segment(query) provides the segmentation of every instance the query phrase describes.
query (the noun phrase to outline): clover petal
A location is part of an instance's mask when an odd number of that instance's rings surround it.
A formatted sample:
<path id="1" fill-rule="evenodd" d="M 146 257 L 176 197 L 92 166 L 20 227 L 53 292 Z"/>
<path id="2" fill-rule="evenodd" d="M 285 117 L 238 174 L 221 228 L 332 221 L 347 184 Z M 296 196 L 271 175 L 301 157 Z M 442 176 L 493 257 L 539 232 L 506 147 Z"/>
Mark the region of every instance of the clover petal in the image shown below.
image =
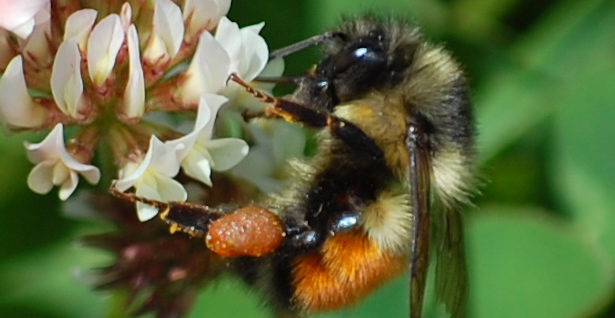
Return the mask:
<path id="1" fill-rule="evenodd" d="M 217 93 L 226 86 L 226 81 L 230 72 L 230 67 L 231 61 L 225 49 L 215 40 L 211 34 L 207 32 L 203 32 L 200 37 L 195 54 L 185 74 L 187 79 L 181 88 L 180 94 L 183 102 L 190 104 L 199 102 L 200 96 L 204 93 Z"/>
<path id="2" fill-rule="evenodd" d="M 118 180 L 116 180 L 115 187 L 121 191 L 125 191 L 131 187 L 137 185 L 148 171 L 148 169 L 152 169 L 163 176 L 174 177 L 179 171 L 180 166 L 177 158 L 175 149 L 167 144 L 160 141 L 156 136 L 152 136 L 150 140 L 148 151 L 139 164 L 127 164 L 120 172 L 120 176 Z"/>
<path id="3" fill-rule="evenodd" d="M 118 112 L 124 117 L 128 119 L 140 118 L 143 114 L 145 110 L 145 89 L 144 76 L 139 54 L 139 42 L 136 27 L 132 24 L 127 31 L 127 42 L 129 57 L 129 69 L 128 80 L 124 92 L 123 99 L 120 103 Z"/>
<path id="4" fill-rule="evenodd" d="M 135 194 L 142 197 L 165 202 L 174 201 L 185 201 L 187 197 L 187 192 L 180 183 L 170 177 L 161 174 L 155 171 L 149 171 L 143 178 L 136 187 Z M 137 215 L 140 221 L 143 222 L 152 219 L 158 212 L 158 208 L 145 204 L 139 202 L 137 205 Z"/>
<path id="5" fill-rule="evenodd" d="M 77 42 L 72 38 L 61 43 L 58 49 L 54 62 L 50 82 L 53 96 L 57 106 L 62 112 L 71 117 L 76 118 L 80 118 L 79 112 L 80 108 L 83 104 L 82 100 L 83 88 L 83 84 L 81 76 L 81 57 Z"/>
<path id="6" fill-rule="evenodd" d="M 175 56 L 180 49 L 184 34 L 184 26 L 180 9 L 176 4 L 169 0 L 157 0 L 154 13 L 154 31 L 161 37 L 165 44 L 167 51 L 170 56 Z"/>
<path id="7" fill-rule="evenodd" d="M 238 72 L 245 80 L 253 80 L 265 67 L 268 61 L 269 51 L 265 40 L 254 30 L 260 30 L 265 23 L 260 23 L 259 25 L 243 28 L 241 31 L 242 42 L 243 46 L 242 55 L 239 61 Z"/>
<path id="8" fill-rule="evenodd" d="M 36 165 L 31 171 L 28 177 L 27 181 L 29 188 L 35 192 L 40 194 L 44 194 L 48 193 L 52 189 L 54 185 L 52 181 L 54 167 L 56 163 L 56 160 L 46 160 Z"/>
<path id="9" fill-rule="evenodd" d="M 230 8 L 230 0 L 186 0 L 184 4 L 183 17 L 187 27 L 187 33 L 191 35 L 201 31 L 202 30 L 213 30 L 218 24 L 221 18 L 227 14 Z"/>
<path id="10" fill-rule="evenodd" d="M 89 36 L 87 47 L 87 59 L 89 76 L 93 83 L 100 86 L 108 77 L 115 64 L 116 57 L 124 40 L 124 32 L 119 15 L 115 14 L 111 14 L 101 20 L 93 29 Z"/>
<path id="11" fill-rule="evenodd" d="M 184 136 L 174 140 L 167 141 L 166 144 L 177 150 L 178 158 L 181 162 L 181 167 L 187 175 L 210 186 L 212 185 L 210 177 L 212 169 L 219 171 L 224 171 L 234 166 L 238 163 L 247 155 L 249 147 L 245 141 L 235 138 L 212 139 L 215 118 L 219 108 L 228 100 L 224 97 L 219 95 L 209 94 L 204 94 L 200 101 L 197 118 L 195 122 L 195 126 L 193 131 Z"/>
<path id="12" fill-rule="evenodd" d="M 135 193 L 140 196 L 155 200 L 166 201 L 185 201 L 187 197 L 187 193 L 180 183 L 172 179 L 179 171 L 180 166 L 175 149 L 171 146 L 162 142 L 153 135 L 150 140 L 149 148 L 142 161 L 138 164 L 130 164 L 125 166 L 120 172 L 120 177 L 115 183 L 115 187 L 121 191 L 125 191 L 131 187 L 135 187 Z M 156 215 L 159 210 L 146 204 L 137 203 L 137 215 L 141 221 L 147 221 Z"/>
<path id="13" fill-rule="evenodd" d="M 39 127 L 46 121 L 47 115 L 44 109 L 39 105 L 35 103 L 28 93 L 23 71 L 23 64 L 21 56 L 15 56 L 9 63 L 3 75 L 0 79 L 0 97 L 0 120 L 5 128 L 35 128 Z"/>
<path id="14" fill-rule="evenodd" d="M 96 19 L 98 12 L 93 9 L 83 9 L 75 12 L 68 17 L 65 24 L 64 40 L 73 39 L 77 42 L 81 51 L 85 51 L 87 42 L 88 36 Z"/>
<path id="15" fill-rule="evenodd" d="M 181 46 L 184 36 L 184 26 L 180 9 L 176 4 L 169 0 L 157 0 L 155 4 L 154 15 L 152 25 L 152 31 L 143 55 L 144 60 L 153 65 L 168 63 L 178 52 Z"/>
<path id="16" fill-rule="evenodd" d="M 237 72 L 244 80 L 249 81 L 253 80 L 264 68 L 268 60 L 268 48 L 264 39 L 258 34 L 264 25 L 264 23 L 245 27 L 240 29 L 238 25 L 224 16 L 220 21 L 219 25 L 216 31 L 215 39 L 222 45 L 231 59 L 231 72 Z"/>

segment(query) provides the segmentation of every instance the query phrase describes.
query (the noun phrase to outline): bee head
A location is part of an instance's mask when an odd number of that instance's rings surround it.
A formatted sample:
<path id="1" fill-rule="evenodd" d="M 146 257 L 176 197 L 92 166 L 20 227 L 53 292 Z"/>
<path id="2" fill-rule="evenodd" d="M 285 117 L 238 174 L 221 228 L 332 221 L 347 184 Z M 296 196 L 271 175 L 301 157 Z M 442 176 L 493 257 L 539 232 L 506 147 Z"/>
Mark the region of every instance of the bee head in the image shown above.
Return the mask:
<path id="1" fill-rule="evenodd" d="M 295 96 L 298 100 L 308 102 L 305 104 L 319 105 L 330 110 L 336 105 L 359 97 L 375 89 L 383 89 L 392 88 L 404 79 L 405 72 L 411 64 L 416 50 L 420 42 L 420 37 L 417 30 L 402 23 L 389 20 L 385 21 L 380 21 L 374 18 L 368 17 L 345 23 L 337 30 L 331 32 L 323 42 L 324 52 L 324 57 L 301 82 Z"/>

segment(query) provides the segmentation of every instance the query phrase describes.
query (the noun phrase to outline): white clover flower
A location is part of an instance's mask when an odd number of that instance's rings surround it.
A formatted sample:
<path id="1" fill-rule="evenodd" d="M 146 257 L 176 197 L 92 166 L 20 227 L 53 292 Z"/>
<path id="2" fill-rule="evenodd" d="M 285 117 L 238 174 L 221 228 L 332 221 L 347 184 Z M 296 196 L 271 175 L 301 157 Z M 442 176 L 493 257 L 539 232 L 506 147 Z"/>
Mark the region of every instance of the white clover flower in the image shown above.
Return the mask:
<path id="1" fill-rule="evenodd" d="M 218 24 L 221 18 L 227 14 L 230 8 L 231 0 L 186 0 L 184 4 L 183 17 L 189 37 L 203 30 L 213 30 Z"/>
<path id="2" fill-rule="evenodd" d="M 66 200 L 73 192 L 77 186 L 78 182 L 78 174 L 82 175 L 90 184 L 97 184 L 100 178 L 100 173 L 98 168 L 92 165 L 83 164 L 71 156 L 65 148 L 63 136 L 63 128 L 62 124 L 58 124 L 41 143 L 35 144 L 26 143 L 27 154 L 30 161 L 36 165 L 29 174 L 28 179 L 28 186 L 35 192 L 42 194 L 48 193 L 52 189 L 54 185 L 60 187 L 59 196 L 60 200 Z"/>
<path id="3" fill-rule="evenodd" d="M 89 77 L 96 86 L 101 86 L 109 76 L 115 64 L 117 55 L 124 41 L 124 30 L 122 26 L 121 20 L 118 14 L 110 14 L 104 18 L 94 27 L 89 36 L 87 47 L 87 58 Z"/>
<path id="4" fill-rule="evenodd" d="M 88 37 L 91 31 L 96 19 L 98 12 L 92 9 L 83 9 L 75 12 L 68 17 L 65 24 L 64 41 L 71 39 L 75 40 L 78 44 L 81 51 L 86 51 L 86 46 Z"/>
<path id="5" fill-rule="evenodd" d="M 40 12 L 49 7 L 49 0 L 27 0 L 23 1 L 4 0 L 0 0 L 0 21 L 0 27 L 10 31 L 22 38 L 27 38 L 33 31 L 35 24 L 35 16 Z"/>
<path id="6" fill-rule="evenodd" d="M 124 120 L 138 120 L 143 114 L 145 110 L 145 86 L 143 70 L 140 63 L 139 46 L 139 41 L 136 28 L 133 24 L 128 28 L 127 37 L 127 42 L 129 57 L 129 68 L 128 81 L 124 91 L 123 100 L 119 103 L 117 111 Z"/>
<path id="7" fill-rule="evenodd" d="M 237 23 L 231 21 L 224 16 L 220 21 L 214 38 L 223 46 L 230 58 L 231 62 L 230 71 L 238 73 L 244 81 L 252 81 L 264 68 L 267 63 L 269 53 L 267 45 L 265 41 L 259 34 L 264 26 L 264 23 L 244 27 L 240 29 Z"/>
<path id="8" fill-rule="evenodd" d="M 180 95 L 184 103 L 192 103 L 196 104 L 202 94 L 207 93 L 215 93 L 222 94 L 232 99 L 237 94 L 238 86 L 234 85 L 227 88 L 226 81 L 231 73 L 235 72 L 243 79 L 248 82 L 252 81 L 266 66 L 269 53 L 267 45 L 263 38 L 258 34 L 264 25 L 264 23 L 246 27 L 240 29 L 236 23 L 232 22 L 227 17 L 222 17 L 216 30 L 215 37 L 205 31 L 200 37 L 194 58 L 186 72 L 187 80 L 180 89 Z"/>
<path id="9" fill-rule="evenodd" d="M 34 28 L 30 34 L 24 39 L 25 43 L 20 51 L 25 60 L 29 60 L 40 65 L 51 65 L 55 52 L 49 42 L 49 39 L 52 33 L 52 27 L 49 9 L 49 4 L 35 15 L 35 23 Z M 34 88 L 38 86 L 43 87 L 39 82 L 38 85 L 34 84 Z M 32 82 L 28 81 L 29 85 Z"/>
<path id="10" fill-rule="evenodd" d="M 180 88 L 179 94 L 184 104 L 196 104 L 204 93 L 216 93 L 223 89 L 226 85 L 226 81 L 230 73 L 230 68 L 231 62 L 229 56 L 220 43 L 216 41 L 212 35 L 207 32 L 203 32 L 200 37 L 193 59 L 185 73 L 187 80 Z"/>
<path id="11" fill-rule="evenodd" d="M 8 129 L 12 127 L 21 128 L 36 128 L 40 126 L 45 122 L 47 115 L 44 108 L 34 102 L 28 93 L 23 71 L 23 65 L 22 58 L 20 55 L 14 57 L 9 63 L 4 73 L 0 79 L 0 119 L 4 127 Z"/>
<path id="12" fill-rule="evenodd" d="M 49 0 L 12 1 L 9 5 L 0 0 L 0 69 L 4 70 L 0 82 L 0 121 L 8 131 L 54 129 L 43 143 L 27 147 L 35 153 L 52 139 L 57 141 L 55 156 L 30 155 L 40 159 L 30 175 L 29 183 L 33 190 L 41 193 L 49 191 L 54 185 L 60 185 L 60 197 L 65 200 L 77 185 L 77 174 L 83 174 L 89 182 L 98 181 L 99 173 L 95 166 L 88 165 L 98 150 L 100 140 L 106 140 L 120 174 L 115 186 L 123 192 L 133 186 L 137 195 L 160 201 L 184 201 L 187 193 L 181 184 L 173 179 L 181 167 L 185 174 L 211 187 L 211 171 L 225 171 L 237 165 L 248 153 L 247 142 L 234 138 L 214 138 L 213 131 L 218 109 L 225 103 L 259 104 L 233 83 L 227 88 L 227 77 L 234 72 L 249 82 L 264 72 L 273 71 L 272 75 L 281 74 L 283 63 L 267 63 L 269 48 L 259 33 L 264 23 L 242 28 L 225 17 L 230 7 L 230 0 L 174 0 L 86 2 L 71 0 L 52 6 Z M 164 143 L 153 135 L 164 136 L 163 140 L 180 135 L 175 127 L 156 121 L 156 116 L 146 116 L 154 111 L 171 119 L 174 112 L 195 112 L 197 116 L 193 130 L 182 137 Z M 140 220 L 147 220 L 158 214 L 155 208 L 138 203 L 137 210 Z M 68 125 L 75 134 L 68 147 L 64 146 L 61 130 Z M 15 8 L 26 8 L 14 15 L 16 22 L 2 18 L 13 4 Z M 149 139 L 149 149 L 144 149 Z"/>
<path id="13" fill-rule="evenodd" d="M 178 150 L 178 157 L 185 174 L 210 186 L 212 185 L 211 178 L 211 170 L 224 171 L 229 169 L 236 165 L 247 155 L 249 147 L 244 140 L 236 138 L 228 138 L 212 139 L 215 118 L 218 110 L 228 99 L 220 95 L 208 94 L 204 94 L 201 98 L 195 123 L 194 130 L 188 134 L 180 138 L 165 142 L 170 146 Z"/>
<path id="14" fill-rule="evenodd" d="M 184 36 L 184 27 L 181 10 L 176 4 L 169 0 L 157 0 L 155 4 L 152 33 L 142 58 L 150 63 L 161 63 L 158 61 L 165 61 L 169 62 L 178 52 L 181 46 Z"/>
<path id="15" fill-rule="evenodd" d="M 148 151 L 140 163 L 132 163 L 125 166 L 120 172 L 119 178 L 115 183 L 115 187 L 121 191 L 125 191 L 134 186 L 136 195 L 150 199 L 166 202 L 173 201 L 185 201 L 187 198 L 187 193 L 182 184 L 172 178 L 179 172 L 180 166 L 175 147 L 162 143 L 157 137 L 152 136 L 150 140 Z M 137 210 L 137 215 L 140 221 L 146 221 L 156 216 L 158 209 L 140 202 L 136 204 Z"/>
<path id="16" fill-rule="evenodd" d="M 81 74 L 81 56 L 77 42 L 72 39 L 68 39 L 59 46 L 53 66 L 50 83 L 53 96 L 57 106 L 65 114 L 73 118 L 81 119 L 82 115 L 80 113 L 85 105 L 82 96 L 84 89 Z"/>

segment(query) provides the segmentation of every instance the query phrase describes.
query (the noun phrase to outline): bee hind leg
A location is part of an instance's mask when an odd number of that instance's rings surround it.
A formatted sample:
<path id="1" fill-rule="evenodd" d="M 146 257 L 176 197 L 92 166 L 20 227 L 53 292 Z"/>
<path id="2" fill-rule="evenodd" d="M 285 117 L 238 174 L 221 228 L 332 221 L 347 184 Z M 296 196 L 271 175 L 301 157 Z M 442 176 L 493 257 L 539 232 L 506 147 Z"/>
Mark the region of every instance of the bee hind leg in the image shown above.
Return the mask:
<path id="1" fill-rule="evenodd" d="M 133 193 L 124 193 L 112 186 L 111 193 L 121 199 L 132 202 L 138 202 L 154 206 L 160 210 L 160 218 L 170 226 L 170 232 L 184 232 L 193 237 L 203 238 L 207 247 L 215 253 L 223 257 L 233 257 L 238 256 L 259 257 L 275 251 L 281 244 L 286 235 L 286 227 L 279 217 L 271 211 L 254 206 L 248 206 L 226 213 L 222 210 L 202 205 L 185 202 L 165 202 L 153 200 L 138 196 Z"/>
<path id="2" fill-rule="evenodd" d="M 173 233 L 178 231 L 186 233 L 193 237 L 205 237 L 212 222 L 221 217 L 224 213 L 222 210 L 203 205 L 194 204 L 187 202 L 166 202 L 154 200 L 139 196 L 133 193 L 129 193 L 123 192 L 112 186 L 110 190 L 111 194 L 123 200 L 131 202 L 147 204 L 159 209 L 159 217 L 170 226 L 170 232 Z"/>

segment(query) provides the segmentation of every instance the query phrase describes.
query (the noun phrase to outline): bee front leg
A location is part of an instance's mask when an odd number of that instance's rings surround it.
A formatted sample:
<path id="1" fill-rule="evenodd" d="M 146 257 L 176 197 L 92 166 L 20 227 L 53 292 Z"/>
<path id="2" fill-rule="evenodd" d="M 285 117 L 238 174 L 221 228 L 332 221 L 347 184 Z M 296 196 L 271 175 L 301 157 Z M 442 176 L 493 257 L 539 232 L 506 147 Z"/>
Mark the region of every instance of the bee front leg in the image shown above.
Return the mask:
<path id="1" fill-rule="evenodd" d="M 378 160 L 383 158 L 383 152 L 370 137 L 365 134 L 361 129 L 352 123 L 331 114 L 288 100 L 274 97 L 258 90 L 242 80 L 236 73 L 232 73 L 229 77 L 227 81 L 232 81 L 240 85 L 249 93 L 263 102 L 271 105 L 265 108 L 262 114 L 266 117 L 273 118 L 281 118 L 289 122 L 298 122 L 314 128 L 328 128 L 332 135 L 343 141 L 354 149 L 365 152 L 375 159 Z M 251 113 L 248 118 L 258 116 Z"/>

